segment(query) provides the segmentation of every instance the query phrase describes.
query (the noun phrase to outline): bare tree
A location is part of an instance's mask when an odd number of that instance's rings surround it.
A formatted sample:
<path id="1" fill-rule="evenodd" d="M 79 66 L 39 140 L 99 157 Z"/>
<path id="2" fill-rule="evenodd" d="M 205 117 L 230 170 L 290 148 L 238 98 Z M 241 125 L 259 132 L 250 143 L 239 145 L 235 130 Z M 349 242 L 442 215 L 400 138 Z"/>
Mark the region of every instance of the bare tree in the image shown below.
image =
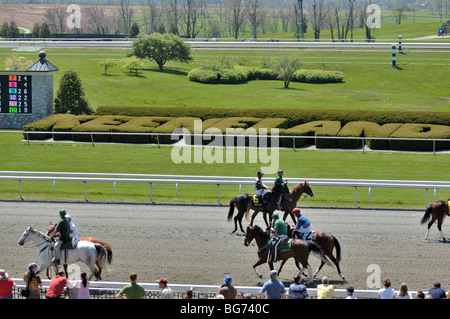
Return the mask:
<path id="1" fill-rule="evenodd" d="M 179 33 L 179 28 L 178 28 L 181 12 L 180 14 L 179 7 L 179 0 L 169 0 L 169 4 L 167 12 L 167 18 L 169 25 L 169 33 L 175 34 L 178 35 Z"/>
<path id="2" fill-rule="evenodd" d="M 105 9 L 99 6 L 99 1 L 97 1 L 94 6 L 86 8 L 84 12 L 86 17 L 87 23 L 85 23 L 86 29 L 89 32 L 96 34 L 108 34 L 112 31 L 113 25 L 113 19 L 111 19 L 111 13 L 106 11 Z"/>
<path id="3" fill-rule="evenodd" d="M 167 7 L 167 2 L 164 0 L 159 0 L 158 5 L 155 0 L 147 0 L 148 9 L 144 10 L 143 15 L 144 25 L 148 34 L 158 31 L 158 26 L 162 23 L 162 19 L 165 11 Z"/>
<path id="4" fill-rule="evenodd" d="M 404 4 L 398 1 L 394 4 L 394 5 L 392 9 L 394 19 L 397 24 L 401 24 L 403 16 L 405 13 L 410 8 Z"/>
<path id="5" fill-rule="evenodd" d="M 199 21 L 200 11 L 199 0 L 183 0 L 183 19 L 187 36 L 190 38 L 195 38 L 204 26 L 204 21 Z"/>
<path id="6" fill-rule="evenodd" d="M 61 34 L 66 31 L 66 7 L 64 6 L 59 6 L 52 9 L 47 9 L 44 15 L 45 20 L 50 28 L 51 31 L 58 34 Z"/>
<path id="7" fill-rule="evenodd" d="M 258 29 L 262 22 L 262 17 L 261 4 L 262 0 L 248 0 L 248 18 L 251 25 L 254 40 L 255 39 L 257 39 L 257 35 Z"/>
<path id="8" fill-rule="evenodd" d="M 310 14 L 310 19 L 314 32 L 314 38 L 319 40 L 320 36 L 320 32 L 323 28 L 325 24 L 327 15 L 327 8 L 325 5 L 325 0 L 312 0 L 310 4 L 311 5 Z"/>
<path id="9" fill-rule="evenodd" d="M 230 18 L 231 27 L 233 35 L 236 39 L 238 39 L 240 31 L 243 25 L 248 14 L 248 8 L 247 1 L 243 0 L 227 0 L 227 7 Z"/>
<path id="10" fill-rule="evenodd" d="M 120 28 L 124 33 L 128 33 L 131 27 L 131 24 L 134 13 L 133 9 L 132 9 L 130 4 L 130 0 L 119 0 L 118 6 L 117 8 L 119 13 L 120 23 Z"/>

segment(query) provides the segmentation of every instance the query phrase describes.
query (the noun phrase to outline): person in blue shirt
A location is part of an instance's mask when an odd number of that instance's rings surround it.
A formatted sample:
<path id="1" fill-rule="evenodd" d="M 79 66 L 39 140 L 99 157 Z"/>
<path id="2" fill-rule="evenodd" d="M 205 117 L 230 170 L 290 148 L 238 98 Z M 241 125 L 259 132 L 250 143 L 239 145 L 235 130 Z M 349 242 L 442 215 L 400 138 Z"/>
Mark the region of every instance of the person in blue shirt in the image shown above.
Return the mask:
<path id="1" fill-rule="evenodd" d="M 297 207 L 292 210 L 292 212 L 297 219 L 297 223 L 294 229 L 294 238 L 298 238 L 307 241 L 311 241 L 313 240 L 313 236 L 311 223 L 307 217 L 301 214 L 301 210 Z"/>
<path id="2" fill-rule="evenodd" d="M 299 274 L 294 275 L 294 283 L 291 284 L 288 291 L 292 298 L 293 299 L 307 299 L 308 295 L 306 286 L 301 283 L 301 278 Z"/>
<path id="3" fill-rule="evenodd" d="M 265 282 L 260 291 L 260 297 L 263 299 L 285 299 L 286 290 L 282 283 L 277 279 L 278 277 L 278 273 L 276 270 L 272 270 L 271 272 L 270 270 L 270 280 L 266 282 Z"/>

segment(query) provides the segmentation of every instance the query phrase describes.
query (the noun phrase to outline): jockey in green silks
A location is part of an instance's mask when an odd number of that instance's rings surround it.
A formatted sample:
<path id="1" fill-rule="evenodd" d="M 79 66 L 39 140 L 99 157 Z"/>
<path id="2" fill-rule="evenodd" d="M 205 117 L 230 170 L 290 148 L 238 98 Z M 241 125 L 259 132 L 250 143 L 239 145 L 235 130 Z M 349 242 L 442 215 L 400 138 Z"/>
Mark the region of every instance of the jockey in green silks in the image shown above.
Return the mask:
<path id="1" fill-rule="evenodd" d="M 281 195 L 278 201 L 277 205 L 277 209 L 280 210 L 282 209 L 281 205 L 281 201 L 283 197 L 283 195 L 288 194 L 289 194 L 289 191 L 287 185 L 287 180 L 285 180 L 283 179 L 283 175 L 284 171 L 282 170 L 278 170 L 278 174 L 275 180 L 274 185 L 274 189 L 275 189 L 281 193 Z"/>
<path id="2" fill-rule="evenodd" d="M 53 259 L 53 263 L 57 265 L 60 263 L 61 247 L 66 244 L 70 242 L 71 242 L 70 231 L 70 225 L 69 221 L 65 218 L 66 212 L 63 208 L 59 212 L 61 218 L 57 225 L 57 226 L 54 233 L 59 232 L 59 238 L 57 242 L 54 247 L 55 251 L 55 258 Z"/>

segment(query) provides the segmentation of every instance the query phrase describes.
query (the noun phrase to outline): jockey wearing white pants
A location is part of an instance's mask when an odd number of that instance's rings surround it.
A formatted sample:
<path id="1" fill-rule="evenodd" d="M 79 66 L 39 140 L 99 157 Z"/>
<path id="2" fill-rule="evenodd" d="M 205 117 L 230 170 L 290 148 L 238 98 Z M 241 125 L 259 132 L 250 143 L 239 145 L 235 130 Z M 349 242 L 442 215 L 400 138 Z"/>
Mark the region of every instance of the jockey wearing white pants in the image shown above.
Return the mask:
<path id="1" fill-rule="evenodd" d="M 292 211 L 292 213 L 296 216 L 297 220 L 297 224 L 295 227 L 294 231 L 294 235 L 297 235 L 299 239 L 301 239 L 307 241 L 312 241 L 313 239 L 312 227 L 310 222 L 308 218 L 301 214 L 300 209 L 296 207 Z"/>

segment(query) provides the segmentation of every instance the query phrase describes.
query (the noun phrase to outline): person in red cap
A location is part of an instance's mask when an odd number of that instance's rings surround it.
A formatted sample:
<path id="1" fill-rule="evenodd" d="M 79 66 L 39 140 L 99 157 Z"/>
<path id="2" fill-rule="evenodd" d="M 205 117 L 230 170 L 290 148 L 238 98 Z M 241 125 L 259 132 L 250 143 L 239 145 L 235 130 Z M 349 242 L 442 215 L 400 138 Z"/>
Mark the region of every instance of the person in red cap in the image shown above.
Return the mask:
<path id="1" fill-rule="evenodd" d="M 311 241 L 313 240 L 312 235 L 312 228 L 311 224 L 309 220 L 306 216 L 302 215 L 300 209 L 297 207 L 292 210 L 292 212 L 297 219 L 297 223 L 294 229 L 294 238 L 298 238 L 307 241 Z"/>
<path id="2" fill-rule="evenodd" d="M 160 278 L 160 279 L 156 281 L 159 283 L 159 287 L 161 290 L 160 300 L 161 299 L 175 299 L 174 293 L 173 292 L 170 287 L 166 286 L 168 282 L 166 278 Z"/>

